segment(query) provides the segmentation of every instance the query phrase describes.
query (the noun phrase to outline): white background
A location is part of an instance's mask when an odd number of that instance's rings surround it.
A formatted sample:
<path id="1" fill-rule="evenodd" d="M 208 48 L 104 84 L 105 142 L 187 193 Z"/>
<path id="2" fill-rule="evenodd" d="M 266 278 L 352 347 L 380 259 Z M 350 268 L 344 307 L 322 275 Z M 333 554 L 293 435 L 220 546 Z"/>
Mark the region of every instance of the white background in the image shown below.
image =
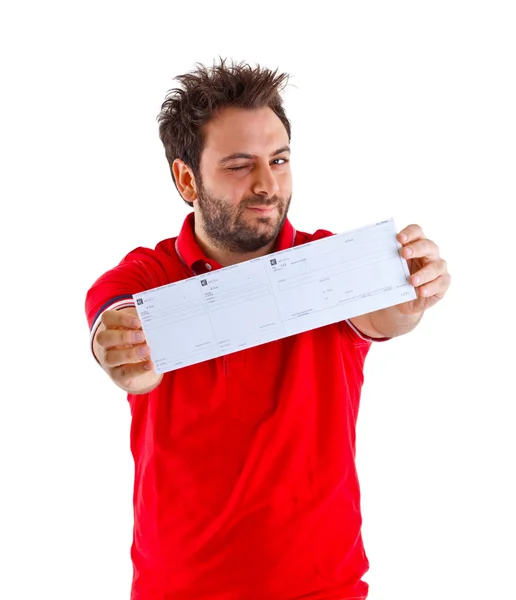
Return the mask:
<path id="1" fill-rule="evenodd" d="M 188 209 L 173 188 L 155 118 L 174 77 L 191 69 L 197 61 L 209 64 L 220 55 L 280 69 L 292 75 L 285 102 L 292 125 L 294 194 L 290 217 L 297 229 L 311 232 L 320 227 L 340 232 L 393 216 L 400 227 L 417 222 L 446 258 L 454 281 L 446 298 L 428 312 L 415 332 L 370 349 L 358 428 L 358 468 L 362 488 L 363 534 L 371 568 L 367 576 L 371 600 L 516 599 L 514 400 L 514 229 L 510 219 L 516 199 L 516 23 L 512 2 L 491 1 L 289 2 L 105 2 L 19 2 L 0 13 L 1 103 L 2 361 L 0 435 L 0 597 L 4 599 L 129 600 L 131 565 L 133 463 L 129 448 L 130 411 L 124 393 L 113 385 L 90 356 L 83 297 L 91 283 L 137 245 L 150 246 L 177 234 Z"/>

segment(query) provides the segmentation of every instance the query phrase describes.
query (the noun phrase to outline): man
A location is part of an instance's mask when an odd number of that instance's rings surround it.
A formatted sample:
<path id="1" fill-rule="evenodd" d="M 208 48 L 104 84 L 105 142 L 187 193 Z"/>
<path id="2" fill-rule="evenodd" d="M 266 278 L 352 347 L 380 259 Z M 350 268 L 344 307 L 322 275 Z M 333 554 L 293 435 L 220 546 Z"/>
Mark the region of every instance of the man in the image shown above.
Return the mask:
<path id="1" fill-rule="evenodd" d="M 266 69 L 223 61 L 209 69 L 199 64 L 191 73 L 178 77 L 181 86 L 170 91 L 159 115 L 160 133 L 176 188 L 193 210 L 187 217 L 178 236 L 160 242 L 155 249 L 137 248 L 95 282 L 87 294 L 86 307 L 95 357 L 113 381 L 127 392 L 132 414 L 131 447 L 135 462 L 132 600 L 335 600 L 367 598 L 368 585 L 361 578 L 369 567 L 361 536 L 360 494 L 355 465 L 355 430 L 365 358 L 373 340 L 381 341 L 412 331 L 426 310 L 442 298 L 451 281 L 436 244 L 425 238 L 420 227 L 412 224 L 398 234 L 417 294 L 416 300 L 160 375 L 155 373 L 131 294 L 332 235 L 323 229 L 311 235 L 296 231 L 287 219 L 292 191 L 290 163 L 290 126 L 279 95 L 288 77 Z"/>

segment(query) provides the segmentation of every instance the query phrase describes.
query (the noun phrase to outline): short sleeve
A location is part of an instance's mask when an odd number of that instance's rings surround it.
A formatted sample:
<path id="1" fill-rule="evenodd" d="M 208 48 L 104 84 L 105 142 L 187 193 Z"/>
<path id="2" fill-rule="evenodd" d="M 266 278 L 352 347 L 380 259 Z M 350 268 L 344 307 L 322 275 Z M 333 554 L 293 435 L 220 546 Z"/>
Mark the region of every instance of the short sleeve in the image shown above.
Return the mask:
<path id="1" fill-rule="evenodd" d="M 101 321 L 102 314 L 107 310 L 117 310 L 134 305 L 133 294 L 164 285 L 169 282 L 165 271 L 155 250 L 139 248 L 130 253 L 115 267 L 105 273 L 95 281 L 86 294 L 85 307 L 86 315 L 92 340 Z"/>
<path id="2" fill-rule="evenodd" d="M 363 333 L 348 319 L 339 322 L 340 329 L 343 336 L 347 342 L 354 346 L 365 346 L 370 347 L 373 342 L 383 342 L 392 339 L 387 337 L 383 338 L 373 338 Z"/>

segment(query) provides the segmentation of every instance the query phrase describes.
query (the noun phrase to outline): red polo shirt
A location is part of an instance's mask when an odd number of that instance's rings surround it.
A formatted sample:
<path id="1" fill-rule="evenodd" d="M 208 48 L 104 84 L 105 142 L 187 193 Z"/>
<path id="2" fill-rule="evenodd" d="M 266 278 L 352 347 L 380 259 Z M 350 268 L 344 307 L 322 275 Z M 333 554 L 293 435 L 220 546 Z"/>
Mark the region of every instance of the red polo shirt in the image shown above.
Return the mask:
<path id="1" fill-rule="evenodd" d="M 355 430 L 363 377 L 363 365 L 372 340 L 356 330 L 349 321 L 327 326 L 166 373 L 158 387 L 149 394 L 128 395 L 132 416 L 131 449 L 135 463 L 134 506 L 134 534 L 131 552 L 134 568 L 131 600 L 326 600 L 365 599 L 369 585 L 360 579 L 369 568 L 361 537 L 360 493 L 355 464 Z M 186 219 L 179 236 L 160 242 L 155 249 L 137 248 L 93 284 L 86 297 L 86 314 L 93 335 L 104 310 L 133 305 L 132 294 L 221 267 L 205 256 L 193 237 L 193 212 Z M 322 229 L 312 235 L 295 231 L 287 220 L 274 248 L 280 250 L 332 235 Z"/>

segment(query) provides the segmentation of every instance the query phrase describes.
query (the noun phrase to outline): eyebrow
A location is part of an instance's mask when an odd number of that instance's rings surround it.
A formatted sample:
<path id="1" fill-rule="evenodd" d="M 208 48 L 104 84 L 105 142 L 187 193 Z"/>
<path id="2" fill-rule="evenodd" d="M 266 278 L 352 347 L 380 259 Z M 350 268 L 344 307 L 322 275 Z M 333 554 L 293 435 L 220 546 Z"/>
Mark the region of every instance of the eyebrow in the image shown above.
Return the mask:
<path id="1" fill-rule="evenodd" d="M 245 153 L 235 153 L 225 157 L 218 162 L 221 164 L 231 161 L 229 160 L 237 159 L 241 158 L 248 159 L 256 158 L 256 155 L 249 154 Z M 284 152 L 291 152 L 290 148 L 289 146 L 285 146 L 278 149 L 269 156 L 272 157 Z"/>

